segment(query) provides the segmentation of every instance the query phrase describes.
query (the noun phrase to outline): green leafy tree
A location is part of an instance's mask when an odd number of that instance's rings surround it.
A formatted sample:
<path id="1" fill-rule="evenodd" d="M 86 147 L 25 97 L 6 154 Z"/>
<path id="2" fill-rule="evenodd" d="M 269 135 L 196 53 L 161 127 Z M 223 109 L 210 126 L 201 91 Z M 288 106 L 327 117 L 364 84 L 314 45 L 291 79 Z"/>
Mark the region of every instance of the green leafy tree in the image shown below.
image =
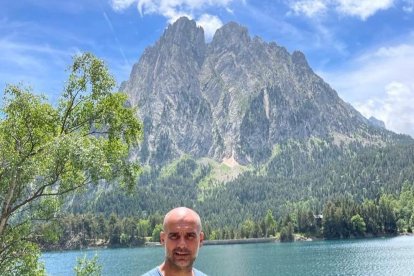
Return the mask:
<path id="1" fill-rule="evenodd" d="M 274 218 L 271 210 L 269 209 L 268 209 L 264 220 L 265 226 L 265 236 L 267 237 L 270 235 L 274 235 L 275 233 L 276 226 L 276 222 Z"/>
<path id="2" fill-rule="evenodd" d="M 252 238 L 254 235 L 255 226 L 255 222 L 251 219 L 246 219 L 243 223 L 241 229 L 241 234 L 243 238 Z"/>
<path id="3" fill-rule="evenodd" d="M 163 232 L 163 228 L 162 224 L 157 224 L 154 228 L 152 234 L 152 241 L 155 242 L 160 242 L 160 234 L 162 230 Z"/>
<path id="4" fill-rule="evenodd" d="M 280 235 L 280 241 L 283 242 L 290 242 L 294 241 L 294 229 L 292 222 L 288 222 L 287 225 L 286 225 L 281 228 Z"/>
<path id="5" fill-rule="evenodd" d="M 414 214 L 414 186 L 409 184 L 408 182 L 405 182 L 403 186 L 397 202 L 397 211 L 399 219 L 397 221 L 397 227 L 400 232 L 404 232 L 406 230 L 408 231 L 411 227 L 411 218 Z"/>
<path id="6" fill-rule="evenodd" d="M 409 227 L 412 228 L 414 227 L 414 213 L 413 213 L 410 219 L 410 222 Z"/>
<path id="7" fill-rule="evenodd" d="M 218 240 L 219 238 L 219 234 L 217 230 L 213 230 L 210 235 L 209 238 L 209 240 Z"/>
<path id="8" fill-rule="evenodd" d="M 327 238 L 340 238 L 340 231 L 341 233 L 339 218 L 339 210 L 332 201 L 329 201 L 325 206 L 323 212 L 323 236 Z"/>
<path id="9" fill-rule="evenodd" d="M 101 215 L 99 215 L 97 219 L 97 235 L 102 239 L 106 239 L 107 229 L 107 225 L 105 220 L 103 216 Z"/>
<path id="10" fill-rule="evenodd" d="M 397 220 L 396 224 L 398 231 L 398 232 L 402 233 L 406 230 L 407 226 L 407 222 L 403 219 L 401 218 Z"/>
<path id="11" fill-rule="evenodd" d="M 137 229 L 136 220 L 132 218 L 123 218 L 122 223 L 122 227 L 123 231 L 121 235 L 120 240 L 122 245 L 128 245 L 136 244 L 137 239 L 136 234 Z"/>
<path id="12" fill-rule="evenodd" d="M 129 245 L 131 238 L 131 236 L 125 233 L 121 233 L 119 237 L 119 243 L 124 246 L 125 246 Z"/>
<path id="13" fill-rule="evenodd" d="M 77 264 L 74 269 L 76 274 L 76 276 L 100 276 L 102 271 L 102 267 L 98 262 L 98 256 L 96 255 L 90 260 L 87 259 L 86 255 L 82 258 L 78 258 L 77 260 Z"/>
<path id="14" fill-rule="evenodd" d="M 395 214 L 394 209 L 395 201 L 392 195 L 385 194 L 380 197 L 379 202 L 379 210 L 380 218 L 382 223 L 382 227 L 384 232 L 389 234 L 393 234 L 397 233 L 396 215 Z"/>
<path id="15" fill-rule="evenodd" d="M 364 235 L 364 234 L 366 230 L 366 225 L 363 218 L 358 214 L 352 216 L 351 221 L 352 227 L 354 234 L 360 236 Z"/>
<path id="16" fill-rule="evenodd" d="M 371 234 L 376 235 L 380 232 L 380 220 L 378 206 L 371 200 L 365 200 L 363 201 L 361 209 L 362 209 L 361 214 L 366 224 L 366 232 Z"/>
<path id="17" fill-rule="evenodd" d="M 135 116 L 135 110 L 127 106 L 127 96 L 122 93 L 114 93 L 115 82 L 102 61 L 88 53 L 75 57 L 63 95 L 56 107 L 48 103 L 44 97 L 34 95 L 30 89 L 17 86 L 8 86 L 5 90 L 4 100 L 1 108 L 0 127 L 0 274 L 18 274 L 26 269 L 38 270 L 36 262 L 26 260 L 28 255 L 37 256 L 36 247 L 30 242 L 31 228 L 30 224 L 34 221 L 50 219 L 58 212 L 64 195 L 76 190 L 81 190 L 102 180 L 113 182 L 127 188 L 132 188 L 135 184 L 140 168 L 128 158 L 130 150 L 137 145 L 142 135 L 142 126 Z M 26 248 L 32 248 L 34 252 L 28 252 Z"/>
<path id="18" fill-rule="evenodd" d="M 150 221 L 146 219 L 140 219 L 137 224 L 137 236 L 138 238 L 143 240 L 144 238 L 148 236 L 150 229 Z"/>
<path id="19" fill-rule="evenodd" d="M 113 212 L 110 216 L 108 224 L 109 244 L 113 246 L 119 245 L 122 232 L 122 227 L 120 222 L 117 217 Z"/>

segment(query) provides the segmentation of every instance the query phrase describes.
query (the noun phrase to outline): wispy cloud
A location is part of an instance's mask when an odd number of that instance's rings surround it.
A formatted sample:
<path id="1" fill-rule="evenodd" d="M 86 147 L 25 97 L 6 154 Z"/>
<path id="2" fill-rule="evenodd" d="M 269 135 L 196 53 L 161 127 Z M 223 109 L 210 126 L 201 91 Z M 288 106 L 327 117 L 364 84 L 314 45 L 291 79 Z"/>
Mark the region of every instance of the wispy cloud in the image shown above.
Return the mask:
<path id="1" fill-rule="evenodd" d="M 234 11 L 230 7 L 231 2 L 243 2 L 243 0 L 111 0 L 111 5 L 114 10 L 121 11 L 128 8 L 133 5 L 136 5 L 141 16 L 148 14 L 156 14 L 164 16 L 170 24 L 182 16 L 186 16 L 197 21 L 198 24 L 203 27 L 207 39 L 211 38 L 216 30 L 222 26 L 223 24 L 218 16 L 209 14 L 206 10 L 213 8 L 221 8 L 230 14 Z"/>
<path id="2" fill-rule="evenodd" d="M 128 65 L 126 66 L 131 67 L 130 63 L 128 61 L 121 45 L 118 38 L 117 33 L 114 28 L 112 23 L 109 17 L 105 11 L 103 13 L 104 18 L 107 23 L 109 28 L 110 29 L 116 43 L 120 53 L 124 61 L 125 65 Z"/>
<path id="3" fill-rule="evenodd" d="M 48 40 L 43 37 L 57 37 L 70 40 L 71 36 L 67 36 L 61 31 L 55 30 L 48 26 L 39 25 L 35 23 L 26 21 L 15 21 L 4 18 L 1 20 L 0 35 L 0 63 L 4 69 L 0 70 L 0 89 L 2 93 L 6 85 L 22 83 L 33 88 L 34 92 L 39 92 L 47 94 L 52 101 L 56 101 L 58 95 L 61 91 L 65 77 L 65 70 L 71 61 L 71 57 L 80 50 L 75 47 L 60 47 L 54 43 L 56 40 Z"/>
<path id="4" fill-rule="evenodd" d="M 119 11 L 123 10 L 130 7 L 132 5 L 138 1 L 136 0 L 111 0 L 111 4 L 113 9 Z"/>
<path id="5" fill-rule="evenodd" d="M 373 116 L 385 122 L 387 128 L 397 132 L 411 134 L 414 138 L 414 80 L 411 73 L 414 72 L 414 37 L 412 36 L 408 41 L 385 47 L 380 47 L 350 60 L 346 68 L 340 68 L 331 72 L 320 72 L 319 74 L 338 91 L 342 98 L 354 105 L 364 116 L 368 117 Z"/>
<path id="6" fill-rule="evenodd" d="M 368 0 L 303 0 L 299 1 L 291 1 L 290 6 L 293 12 L 297 14 L 302 14 L 311 17 L 318 16 L 322 13 L 325 13 L 327 10 L 336 12 L 341 15 L 346 16 L 353 16 L 358 17 L 362 20 L 365 20 L 369 17 L 373 15 L 377 12 L 381 10 L 385 10 L 393 6 L 395 0 L 374 0 L 376 1 Z"/>
<path id="7" fill-rule="evenodd" d="M 43 62 L 36 58 L 40 55 L 54 56 L 54 62 L 58 61 L 55 59 L 61 60 L 60 57 L 68 55 L 68 52 L 53 48 L 49 44 L 44 44 L 20 42 L 4 38 L 0 40 L 0 51 L 2 54 L 0 57 L 0 61 L 4 63 L 13 64 L 19 68 L 24 69 L 31 68 L 31 70 L 40 70 L 43 66 Z"/>
<path id="8" fill-rule="evenodd" d="M 291 7 L 295 14 L 303 14 L 309 17 L 313 17 L 313 16 L 323 12 L 326 11 L 327 7 L 324 0 L 306 0 L 302 1 L 296 1 L 291 3 Z"/>
<path id="9" fill-rule="evenodd" d="M 362 20 L 366 20 L 369 17 L 373 15 L 377 12 L 381 10 L 385 10 L 389 8 L 394 4 L 394 0 L 374 0 L 376 1 L 368 0 L 336 0 L 337 4 L 336 9 L 341 13 L 347 15 L 360 17 Z"/>
<path id="10" fill-rule="evenodd" d="M 0 84 L 1 91 L 3 91 L 5 86 L 9 84 L 16 84 L 21 83 L 27 86 L 31 86 L 35 92 L 47 93 L 52 101 L 56 102 L 58 93 L 59 95 L 63 86 L 64 70 L 70 62 L 71 54 L 77 50 L 72 48 L 73 52 L 64 51 L 54 48 L 47 44 L 42 45 L 18 41 L 8 40 L 4 38 L 0 40 L 0 51 L 2 54 L 0 57 L 0 62 L 4 68 L 8 68 L 8 70 L 0 70 L 0 79 L 3 81 Z"/>

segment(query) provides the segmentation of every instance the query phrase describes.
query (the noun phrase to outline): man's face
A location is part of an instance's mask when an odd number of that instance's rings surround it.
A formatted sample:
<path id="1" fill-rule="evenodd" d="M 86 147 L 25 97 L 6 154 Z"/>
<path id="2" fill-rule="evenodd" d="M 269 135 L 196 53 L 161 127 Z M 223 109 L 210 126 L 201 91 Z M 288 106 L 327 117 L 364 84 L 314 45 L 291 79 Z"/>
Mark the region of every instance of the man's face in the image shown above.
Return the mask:
<path id="1" fill-rule="evenodd" d="M 190 219 L 182 218 L 178 220 L 170 220 L 165 226 L 164 232 L 161 232 L 161 243 L 165 245 L 166 260 L 171 266 L 177 269 L 187 269 L 191 268 L 198 254 L 198 251 L 204 237 L 204 234 L 201 232 L 200 227 L 196 222 Z"/>

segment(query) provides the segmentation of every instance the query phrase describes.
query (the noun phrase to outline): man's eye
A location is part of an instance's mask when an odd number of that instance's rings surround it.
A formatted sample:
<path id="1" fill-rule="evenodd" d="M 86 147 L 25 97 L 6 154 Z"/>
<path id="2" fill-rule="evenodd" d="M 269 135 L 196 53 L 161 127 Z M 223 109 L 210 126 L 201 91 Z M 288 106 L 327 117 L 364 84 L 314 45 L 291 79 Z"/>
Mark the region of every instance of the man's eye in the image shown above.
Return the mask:
<path id="1" fill-rule="evenodd" d="M 188 239 L 192 239 L 196 238 L 196 234 L 192 233 L 188 234 L 187 237 Z"/>
<path id="2" fill-rule="evenodd" d="M 174 234 L 170 234 L 172 235 L 169 235 L 169 237 L 171 240 L 175 240 L 178 239 L 178 235 Z"/>

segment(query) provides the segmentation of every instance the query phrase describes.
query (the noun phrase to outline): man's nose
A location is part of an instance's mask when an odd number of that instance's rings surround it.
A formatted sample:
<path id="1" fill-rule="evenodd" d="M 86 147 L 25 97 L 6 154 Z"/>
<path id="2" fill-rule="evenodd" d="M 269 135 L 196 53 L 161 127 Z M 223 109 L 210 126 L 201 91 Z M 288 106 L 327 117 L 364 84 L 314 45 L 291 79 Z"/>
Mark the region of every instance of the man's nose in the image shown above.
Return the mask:
<path id="1" fill-rule="evenodd" d="M 184 236 L 181 236 L 179 239 L 178 246 L 181 247 L 186 247 L 186 241 Z"/>

